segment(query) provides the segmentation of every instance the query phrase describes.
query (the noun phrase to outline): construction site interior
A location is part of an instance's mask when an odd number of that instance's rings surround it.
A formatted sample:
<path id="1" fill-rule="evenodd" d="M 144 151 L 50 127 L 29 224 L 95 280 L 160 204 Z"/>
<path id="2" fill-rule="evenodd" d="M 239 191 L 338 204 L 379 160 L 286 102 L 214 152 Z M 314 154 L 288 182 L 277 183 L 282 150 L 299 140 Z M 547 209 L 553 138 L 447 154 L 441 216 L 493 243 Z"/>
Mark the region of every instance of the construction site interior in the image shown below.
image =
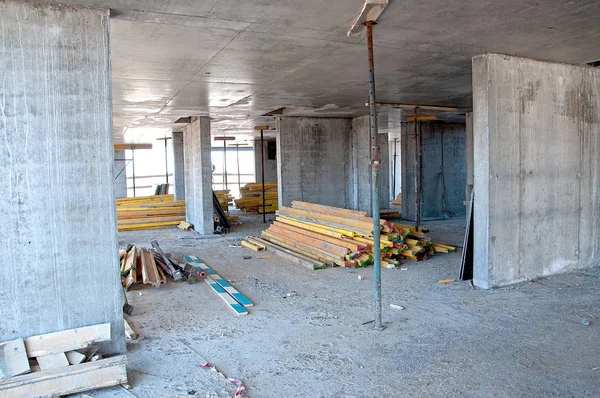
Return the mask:
<path id="1" fill-rule="evenodd" d="M 98 0 L 27 1 L 0 0 L 0 169 L 3 191 L 0 200 L 0 397 L 456 397 L 599 397 L 600 391 L 600 1 L 521 1 L 273 0 L 138 1 Z"/>

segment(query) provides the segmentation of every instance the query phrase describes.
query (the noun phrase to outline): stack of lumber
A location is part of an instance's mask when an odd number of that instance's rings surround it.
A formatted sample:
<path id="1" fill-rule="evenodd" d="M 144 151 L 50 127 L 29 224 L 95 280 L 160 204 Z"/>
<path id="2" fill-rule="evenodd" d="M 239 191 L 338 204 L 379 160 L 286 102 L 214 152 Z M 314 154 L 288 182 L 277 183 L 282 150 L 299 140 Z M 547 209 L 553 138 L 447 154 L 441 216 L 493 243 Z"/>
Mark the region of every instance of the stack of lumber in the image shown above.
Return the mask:
<path id="1" fill-rule="evenodd" d="M 225 190 L 216 190 L 214 191 L 220 204 L 224 211 L 227 211 L 229 207 L 233 205 L 233 197 L 230 193 L 229 189 Z"/>
<path id="2" fill-rule="evenodd" d="M 262 237 L 248 237 L 244 246 L 256 250 L 267 249 L 312 269 L 326 268 L 326 266 L 363 267 L 373 263 L 374 256 L 373 219 L 368 217 L 365 212 L 337 208 L 298 201 L 294 201 L 291 208 L 285 207 L 278 210 L 276 220 L 267 230 L 262 232 Z M 456 251 L 455 247 L 434 243 L 425 235 L 426 229 L 415 230 L 413 227 L 380 220 L 380 231 L 381 265 L 386 268 L 393 268 L 398 265 L 402 259 L 421 261 L 436 253 L 447 253 Z"/>
<path id="3" fill-rule="evenodd" d="M 135 246 L 131 246 L 124 254 L 121 259 L 120 268 L 123 287 L 127 290 L 134 284 L 138 283 L 147 284 L 158 287 L 162 284 L 166 283 L 166 277 L 162 270 L 158 267 L 153 254 L 150 250 L 142 248 L 138 250 Z"/>
<path id="4" fill-rule="evenodd" d="M 402 195 L 403 194 L 399 193 L 396 198 L 392 203 L 393 206 L 401 206 L 402 204 Z"/>
<path id="5" fill-rule="evenodd" d="M 240 193 L 242 198 L 234 200 L 236 208 L 249 212 L 256 213 L 262 213 L 263 210 L 262 205 L 262 183 L 249 183 L 242 187 Z M 278 210 L 278 186 L 277 182 L 265 183 L 265 213 L 272 213 Z"/>
<path id="6" fill-rule="evenodd" d="M 170 226 L 176 226 L 182 221 L 186 221 L 186 209 L 184 200 L 174 200 L 174 195 L 171 194 L 167 195 L 158 195 L 142 197 L 128 198 L 118 198 L 116 202 L 118 226 L 118 231 L 126 231 L 164 228 Z"/>
<path id="7" fill-rule="evenodd" d="M 111 323 L 107 323 L 8 341 L 0 343 L 0 396 L 7 397 L 61 396 L 120 384 L 127 386 L 126 364 L 127 360 L 125 355 L 102 359 L 102 355 L 98 354 L 99 347 L 97 343 L 111 341 Z"/>

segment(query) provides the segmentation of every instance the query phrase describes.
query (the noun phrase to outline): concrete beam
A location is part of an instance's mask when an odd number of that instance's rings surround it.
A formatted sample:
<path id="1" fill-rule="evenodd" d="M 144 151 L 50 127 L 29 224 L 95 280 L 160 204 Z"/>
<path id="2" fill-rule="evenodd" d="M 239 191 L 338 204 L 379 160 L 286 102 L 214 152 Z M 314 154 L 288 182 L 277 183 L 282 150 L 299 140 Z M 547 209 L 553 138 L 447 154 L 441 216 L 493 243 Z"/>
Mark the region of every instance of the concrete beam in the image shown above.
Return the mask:
<path id="1" fill-rule="evenodd" d="M 187 221 L 193 224 L 197 232 L 204 234 L 212 234 L 214 231 L 212 189 L 211 139 L 210 130 L 210 119 L 207 117 L 193 117 L 192 122 L 184 128 L 183 136 L 184 144 L 184 153 L 185 189 L 186 211 Z"/>
<path id="2" fill-rule="evenodd" d="M 122 307 L 123 301 L 117 249 L 118 245 L 113 177 L 113 136 L 111 116 L 111 91 L 108 11 L 104 10 L 4 0 L 0 5 L 0 27 L 3 45 L 0 79 L 3 83 L 0 98 L 0 130 L 3 136 L 0 152 L 0 176 L 3 194 L 0 198 L 0 210 L 3 225 L 0 229 L 0 341 L 107 322 L 111 323 L 112 341 L 104 346 L 105 353 L 125 352 L 125 342 Z"/>
<path id="3" fill-rule="evenodd" d="M 474 283 L 485 289 L 598 264 L 600 256 L 600 69 L 550 63 L 494 54 L 473 57 L 474 187 L 475 194 L 474 219 Z"/>
<path id="4" fill-rule="evenodd" d="M 175 200 L 185 200 L 185 168 L 183 132 L 173 132 L 172 135 L 173 155 L 174 161 L 174 194 Z"/>

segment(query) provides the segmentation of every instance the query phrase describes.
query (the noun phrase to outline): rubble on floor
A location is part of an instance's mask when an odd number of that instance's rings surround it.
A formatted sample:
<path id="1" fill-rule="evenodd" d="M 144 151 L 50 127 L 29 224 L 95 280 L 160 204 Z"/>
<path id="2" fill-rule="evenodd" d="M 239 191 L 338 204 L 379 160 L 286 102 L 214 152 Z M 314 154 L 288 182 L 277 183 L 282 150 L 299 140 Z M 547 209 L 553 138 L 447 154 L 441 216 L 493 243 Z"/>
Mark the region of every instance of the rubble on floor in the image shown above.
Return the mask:
<path id="1" fill-rule="evenodd" d="M 297 201 L 293 201 L 291 207 L 283 207 L 277 211 L 276 221 L 259 237 L 248 237 L 242 245 L 253 250 L 271 250 L 283 257 L 312 269 L 324 268 L 328 266 L 338 266 L 356 268 L 373 264 L 374 254 L 373 219 L 368 217 L 365 212 L 338 208 Z M 437 253 L 447 253 L 456 251 L 455 247 L 432 242 L 425 234 L 429 230 L 420 228 L 416 231 L 414 227 L 380 220 L 380 229 L 381 267 L 392 268 L 400 265 L 400 260 L 422 261 Z"/>
<path id="2" fill-rule="evenodd" d="M 186 208 L 184 200 L 174 200 L 174 195 L 168 194 L 166 195 L 159 195 L 128 198 L 117 198 L 116 203 L 118 226 L 118 231 L 127 231 L 151 229 L 163 228 L 177 225 L 182 221 L 186 221 Z"/>
<path id="3" fill-rule="evenodd" d="M 262 183 L 248 183 L 240 189 L 241 198 L 234 201 L 236 208 L 240 209 L 246 212 L 257 213 L 262 213 L 263 211 L 262 204 L 263 206 Z M 278 210 L 278 186 L 277 182 L 265 182 L 265 193 L 264 197 L 265 201 L 265 213 L 272 213 Z"/>
<path id="4" fill-rule="evenodd" d="M 123 385 L 128 387 L 126 369 L 127 358 L 125 354 L 103 359 L 99 352 L 99 343 L 111 340 L 111 324 L 106 323 L 46 334 L 0 343 L 0 396 L 7 397 L 57 396 L 77 393 L 110 386 Z"/>

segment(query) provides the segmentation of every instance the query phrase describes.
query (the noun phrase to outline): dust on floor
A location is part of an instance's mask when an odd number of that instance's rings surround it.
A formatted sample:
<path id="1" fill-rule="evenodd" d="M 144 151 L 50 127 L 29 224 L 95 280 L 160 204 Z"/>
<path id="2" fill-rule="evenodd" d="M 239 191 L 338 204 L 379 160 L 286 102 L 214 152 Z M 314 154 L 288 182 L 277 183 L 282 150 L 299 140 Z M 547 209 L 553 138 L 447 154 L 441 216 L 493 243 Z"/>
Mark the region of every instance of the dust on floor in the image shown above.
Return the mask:
<path id="1" fill-rule="evenodd" d="M 117 388 L 91 392 L 93 397 L 233 397 L 236 387 L 212 371 L 199 368 L 208 360 L 227 376 L 244 381 L 248 397 L 443 397 L 460 395 L 469 397 L 562 396 L 597 396 L 600 388 L 600 267 L 499 289 L 487 290 L 473 289 L 466 281 L 439 286 L 438 280 L 457 277 L 461 252 L 439 255 L 421 263 L 405 262 L 406 269 L 382 269 L 383 317 L 387 327 L 382 331 L 373 331 L 367 322 L 373 319 L 373 268 L 308 270 L 267 252 L 256 253 L 244 248 L 229 248 L 248 235 L 259 233 L 264 227 L 261 216 L 242 215 L 243 224 L 223 238 L 200 240 L 182 240 L 175 237 L 172 229 L 119 233 L 121 246 L 130 243 L 148 247 L 151 240 L 158 239 L 162 248 L 175 256 L 197 255 L 255 303 L 247 316 L 237 317 L 206 284 L 169 283 L 157 289 L 143 286 L 129 292 L 128 297 L 135 309 L 131 320 L 144 338 L 128 344 L 128 372 L 133 389 L 129 393 Z M 462 217 L 426 223 L 435 241 L 461 245 L 464 225 Z M 389 304 L 402 305 L 404 310 L 392 309 Z"/>

